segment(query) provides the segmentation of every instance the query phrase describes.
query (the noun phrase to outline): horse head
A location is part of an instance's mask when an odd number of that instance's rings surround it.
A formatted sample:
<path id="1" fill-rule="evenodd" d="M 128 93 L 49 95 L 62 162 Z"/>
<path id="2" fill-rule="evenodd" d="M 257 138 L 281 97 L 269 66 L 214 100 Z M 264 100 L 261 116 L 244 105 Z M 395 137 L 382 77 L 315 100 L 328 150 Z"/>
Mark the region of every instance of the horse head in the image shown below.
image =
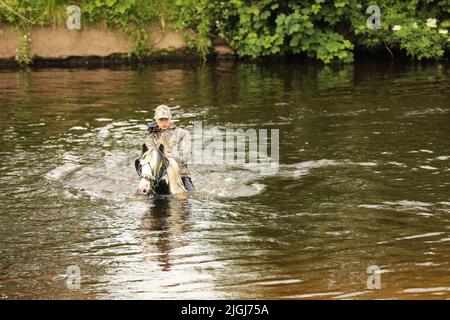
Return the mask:
<path id="1" fill-rule="evenodd" d="M 156 189 L 163 178 L 167 169 L 168 165 L 168 160 L 161 151 L 160 148 L 155 148 L 146 151 L 141 158 L 135 161 L 135 166 L 140 178 L 138 189 L 139 194 L 144 195 L 148 195 L 152 193 L 156 193 Z"/>
<path id="2" fill-rule="evenodd" d="M 160 146 L 146 151 L 141 158 L 136 160 L 135 163 L 136 170 L 140 178 L 138 189 L 138 193 L 141 195 L 173 194 L 187 192 L 182 181 L 179 171 L 178 163 L 172 158 L 167 158 L 164 154 L 164 148 L 162 144 Z"/>

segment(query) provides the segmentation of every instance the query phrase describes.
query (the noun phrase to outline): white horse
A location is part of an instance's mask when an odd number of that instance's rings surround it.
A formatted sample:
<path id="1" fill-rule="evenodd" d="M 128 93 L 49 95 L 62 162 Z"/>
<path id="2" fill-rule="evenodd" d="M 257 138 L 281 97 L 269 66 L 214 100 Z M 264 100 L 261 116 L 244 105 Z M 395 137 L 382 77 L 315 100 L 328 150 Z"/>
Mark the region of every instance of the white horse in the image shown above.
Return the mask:
<path id="1" fill-rule="evenodd" d="M 186 193 L 187 191 L 184 185 L 179 172 L 179 167 L 175 159 L 167 157 L 163 154 L 164 147 L 162 144 L 158 144 L 158 146 L 145 152 L 140 159 L 135 160 L 135 164 L 136 170 L 140 178 L 140 181 L 138 187 L 138 193 L 142 195 L 168 195 L 173 194 Z"/>

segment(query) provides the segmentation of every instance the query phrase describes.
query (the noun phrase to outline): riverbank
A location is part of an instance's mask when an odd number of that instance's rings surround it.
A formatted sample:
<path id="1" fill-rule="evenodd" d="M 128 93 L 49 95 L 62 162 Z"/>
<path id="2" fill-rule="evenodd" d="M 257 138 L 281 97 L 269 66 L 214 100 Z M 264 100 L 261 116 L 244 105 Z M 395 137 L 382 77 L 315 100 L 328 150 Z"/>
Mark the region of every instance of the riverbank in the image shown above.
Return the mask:
<path id="1" fill-rule="evenodd" d="M 146 45 L 149 49 L 149 54 L 139 58 L 133 54 L 134 43 L 133 39 L 117 29 L 108 29 L 96 26 L 90 26 L 81 30 L 70 30 L 64 27 L 33 27 L 29 33 L 29 45 L 27 49 L 27 56 L 33 61 L 33 65 L 42 66 L 80 66 L 93 65 L 98 66 L 116 64 L 133 64 L 138 62 L 195 60 L 202 59 L 197 51 L 191 49 L 187 41 L 187 37 L 192 38 L 196 36 L 194 32 L 181 32 L 168 28 L 163 28 L 156 26 L 150 26 L 146 29 L 149 35 Z M 22 45 L 23 33 L 13 29 L 3 23 L 0 27 L 0 67 L 7 68 L 13 68 L 18 66 L 16 56 Z M 219 43 L 214 46 L 214 56 L 221 57 L 234 57 L 234 51 L 225 45 Z"/>
<path id="2" fill-rule="evenodd" d="M 117 29 L 91 25 L 81 30 L 70 30 L 62 26 L 34 27 L 27 33 L 28 43 L 25 51 L 23 41 L 24 33 L 6 24 L 0 23 L 0 69 L 19 69 L 21 65 L 16 57 L 18 53 L 25 52 L 33 67 L 107 67 L 126 66 L 159 62 L 200 62 L 204 59 L 197 49 L 190 46 L 188 42 L 196 39 L 198 35 L 193 31 L 179 31 L 154 25 L 148 26 L 146 31 L 149 35 L 147 41 L 144 45 L 149 49 L 146 55 L 134 55 L 136 40 Z M 385 49 L 369 50 L 359 47 L 354 53 L 356 60 L 360 62 L 367 61 L 393 61 L 404 63 L 416 63 L 405 55 L 397 52 L 395 56 Z M 248 58 L 238 56 L 233 48 L 228 45 L 223 39 L 213 38 L 211 52 L 205 57 L 209 60 L 248 60 Z M 265 61 L 269 60 L 304 59 L 311 61 L 320 62 L 316 59 L 308 58 L 304 53 L 294 55 L 275 55 L 257 59 Z M 448 56 L 444 56 L 440 61 L 448 61 Z M 427 62 L 436 62 L 431 59 Z"/>

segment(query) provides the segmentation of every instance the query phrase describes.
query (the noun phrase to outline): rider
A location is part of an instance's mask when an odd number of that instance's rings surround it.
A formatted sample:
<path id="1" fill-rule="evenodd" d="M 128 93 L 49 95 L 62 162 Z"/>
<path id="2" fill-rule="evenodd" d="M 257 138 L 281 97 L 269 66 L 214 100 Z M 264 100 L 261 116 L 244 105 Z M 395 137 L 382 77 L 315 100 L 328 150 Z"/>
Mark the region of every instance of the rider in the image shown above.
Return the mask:
<path id="1" fill-rule="evenodd" d="M 175 159 L 180 169 L 181 178 L 187 191 L 193 191 L 195 190 L 191 180 L 187 164 L 191 154 L 191 137 L 189 131 L 176 126 L 172 121 L 172 116 L 170 108 L 166 105 L 160 105 L 155 109 L 154 118 L 157 124 L 149 124 L 149 134 L 144 139 L 142 147 L 142 154 L 148 150 L 154 148 L 156 144 L 160 139 L 163 143 L 164 147 L 163 151 L 166 157 L 171 157 Z"/>

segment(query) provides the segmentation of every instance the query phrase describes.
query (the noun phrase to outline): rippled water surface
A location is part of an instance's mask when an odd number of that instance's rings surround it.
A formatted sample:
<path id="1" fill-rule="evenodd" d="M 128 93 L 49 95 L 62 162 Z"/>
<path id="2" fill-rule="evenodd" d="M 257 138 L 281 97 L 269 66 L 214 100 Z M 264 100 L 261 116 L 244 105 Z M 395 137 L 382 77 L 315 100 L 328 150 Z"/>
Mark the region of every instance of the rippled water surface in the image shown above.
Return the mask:
<path id="1" fill-rule="evenodd" d="M 150 299 L 199 298 L 249 299 L 353 298 L 370 299 L 450 298 L 450 99 L 449 64 L 402 66 L 368 64 L 343 67 L 338 69 L 290 62 L 263 65 L 223 63 L 207 65 L 156 65 L 140 69 L 41 69 L 28 72 L 0 71 L 0 298 Z M 132 196 L 137 180 L 133 163 L 154 107 L 162 102 L 174 106 L 178 124 L 192 131 L 195 120 L 223 129 L 280 129 L 280 166 L 277 174 L 263 176 L 251 168 L 225 165 L 191 165 L 196 192 L 188 197 L 150 201 Z M 79 266 L 81 274 L 81 288 L 75 291 L 66 286 L 68 266 Z M 367 289 L 367 267 L 375 265 L 381 270 L 381 289 Z"/>

